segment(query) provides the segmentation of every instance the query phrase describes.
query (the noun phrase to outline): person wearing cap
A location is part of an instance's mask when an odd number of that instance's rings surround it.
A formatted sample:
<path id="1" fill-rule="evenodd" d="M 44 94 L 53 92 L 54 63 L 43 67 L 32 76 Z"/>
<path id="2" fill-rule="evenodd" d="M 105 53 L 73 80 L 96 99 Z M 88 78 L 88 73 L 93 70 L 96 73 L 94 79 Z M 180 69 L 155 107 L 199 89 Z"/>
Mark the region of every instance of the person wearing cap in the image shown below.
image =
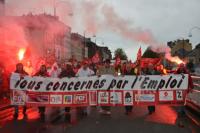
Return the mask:
<path id="1" fill-rule="evenodd" d="M 97 74 L 98 76 L 105 75 L 113 75 L 113 76 L 117 75 L 115 71 L 115 68 L 109 64 L 111 63 L 110 60 L 111 59 L 106 59 L 104 65 L 98 68 L 100 69 L 97 70 Z M 111 107 L 107 106 L 101 106 L 101 108 L 99 112 L 102 114 L 105 114 L 110 115 L 111 113 Z"/>
<path id="2" fill-rule="evenodd" d="M 24 67 L 22 63 L 18 63 L 17 65 L 16 63 L 16 70 L 13 72 L 16 73 L 20 74 L 20 78 L 21 77 L 28 75 L 28 74 L 24 69 Z M 15 111 L 14 112 L 14 119 L 17 119 L 18 118 L 19 106 L 15 105 L 17 106 L 14 106 Z M 26 110 L 27 110 L 26 106 L 24 104 L 23 108 L 23 112 L 24 118 L 27 118 Z"/>
<path id="3" fill-rule="evenodd" d="M 76 77 L 86 77 L 93 76 L 95 74 L 94 71 L 89 68 L 88 63 L 85 59 L 82 63 L 82 67 L 80 68 L 76 74 Z M 90 111 L 90 107 L 89 106 L 85 108 L 83 108 L 83 110 L 82 115 L 86 116 L 89 115 Z"/>

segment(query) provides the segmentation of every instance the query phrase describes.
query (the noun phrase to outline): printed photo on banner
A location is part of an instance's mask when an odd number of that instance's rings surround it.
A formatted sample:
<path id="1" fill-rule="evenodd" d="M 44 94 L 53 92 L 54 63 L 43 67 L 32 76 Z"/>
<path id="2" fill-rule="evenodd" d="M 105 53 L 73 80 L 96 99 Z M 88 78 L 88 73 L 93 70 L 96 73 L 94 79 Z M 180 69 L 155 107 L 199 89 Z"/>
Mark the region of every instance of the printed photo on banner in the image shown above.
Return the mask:
<path id="1" fill-rule="evenodd" d="M 73 95 L 64 95 L 63 98 L 63 104 L 72 104 L 73 102 Z"/>
<path id="2" fill-rule="evenodd" d="M 124 91 L 123 93 L 124 105 L 133 105 L 133 100 L 134 102 L 133 98 L 134 99 L 133 95 L 133 91 Z"/>
<path id="3" fill-rule="evenodd" d="M 44 95 L 38 94 L 28 94 L 27 97 L 27 102 L 30 103 L 44 104 L 49 104 L 49 95 L 45 94 L 47 95 L 43 94 Z"/>
<path id="4" fill-rule="evenodd" d="M 183 100 L 183 91 L 176 91 L 176 100 L 181 101 Z"/>
<path id="5" fill-rule="evenodd" d="M 174 99 L 173 91 L 159 91 L 159 101 L 173 101 Z"/>
<path id="6" fill-rule="evenodd" d="M 13 96 L 11 100 L 11 104 L 14 105 L 25 105 L 26 101 L 26 93 L 23 91 L 13 91 L 12 95 L 13 93 Z"/>
<path id="7" fill-rule="evenodd" d="M 97 91 L 90 91 L 89 94 L 89 101 L 91 106 L 93 106 L 97 105 Z"/>
<path id="8" fill-rule="evenodd" d="M 110 103 L 113 104 L 122 104 L 122 92 L 110 92 Z"/>
<path id="9" fill-rule="evenodd" d="M 77 104 L 84 104 L 88 103 L 87 93 L 84 93 L 80 94 L 74 94 L 74 102 L 72 103 Z"/>
<path id="10" fill-rule="evenodd" d="M 155 94 L 135 94 L 135 101 L 138 102 L 155 102 Z"/>
<path id="11" fill-rule="evenodd" d="M 105 91 L 100 92 L 102 91 L 98 92 L 98 103 L 101 104 L 109 104 L 109 92 Z"/>
<path id="12" fill-rule="evenodd" d="M 62 104 L 62 95 L 50 95 L 50 104 Z"/>

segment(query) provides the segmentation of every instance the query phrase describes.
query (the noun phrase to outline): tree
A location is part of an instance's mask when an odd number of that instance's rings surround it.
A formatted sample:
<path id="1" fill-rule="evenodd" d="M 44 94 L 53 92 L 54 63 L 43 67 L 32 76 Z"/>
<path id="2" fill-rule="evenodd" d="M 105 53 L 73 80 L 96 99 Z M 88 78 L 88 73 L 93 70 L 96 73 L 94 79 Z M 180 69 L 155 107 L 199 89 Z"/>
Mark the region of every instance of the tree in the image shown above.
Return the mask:
<path id="1" fill-rule="evenodd" d="M 159 53 L 157 53 L 150 49 L 152 48 L 148 47 L 142 56 L 144 58 L 159 58 Z"/>
<path id="2" fill-rule="evenodd" d="M 122 60 L 127 60 L 127 56 L 125 52 L 122 48 L 119 48 L 115 50 L 114 54 L 114 58 L 115 60 L 117 56 L 118 57 Z"/>

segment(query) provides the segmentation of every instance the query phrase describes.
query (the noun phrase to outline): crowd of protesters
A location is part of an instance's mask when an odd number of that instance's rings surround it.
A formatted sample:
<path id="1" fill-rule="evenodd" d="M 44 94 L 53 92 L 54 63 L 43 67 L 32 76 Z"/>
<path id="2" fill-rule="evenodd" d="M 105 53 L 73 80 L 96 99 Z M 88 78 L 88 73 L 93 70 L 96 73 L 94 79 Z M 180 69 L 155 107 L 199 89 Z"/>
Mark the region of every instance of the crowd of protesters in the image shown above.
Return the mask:
<path id="1" fill-rule="evenodd" d="M 141 68 L 136 65 L 135 65 L 129 61 L 122 63 L 111 64 L 111 61 L 108 59 L 101 63 L 93 63 L 87 60 L 87 59 L 80 62 L 75 61 L 77 60 L 69 60 L 68 62 L 61 64 L 54 63 L 51 68 L 47 68 L 46 64 L 41 65 L 38 71 L 37 71 L 33 74 L 28 74 L 28 72 L 26 72 L 22 63 L 18 63 L 16 66 L 16 70 L 13 72 L 18 73 L 22 76 L 27 75 L 35 76 L 48 77 L 60 78 L 69 77 L 67 78 L 76 77 L 86 77 L 95 75 L 100 76 L 105 74 L 114 75 L 112 76 L 129 75 L 164 75 L 168 73 L 182 74 L 182 73 L 186 74 L 190 74 L 189 73 L 184 65 L 184 64 L 179 65 L 178 69 L 176 71 L 168 70 L 165 69 L 162 64 L 157 65 L 153 64 L 148 64 L 148 66 L 144 68 Z M 3 88 L 9 88 L 8 83 L 9 79 L 6 79 L 2 67 L 0 67 L 0 84 L 1 94 L 7 93 L 6 92 Z M 111 107 L 107 106 L 102 106 L 100 107 L 99 108 L 99 113 L 107 115 L 111 115 Z M 45 107 L 38 107 L 38 110 L 40 114 L 41 121 L 45 121 Z M 83 115 L 89 115 L 90 111 L 90 107 L 81 107 L 81 108 Z M 133 107 L 131 106 L 125 106 L 125 114 L 128 115 L 132 113 Z M 150 114 L 154 113 L 156 111 L 156 107 L 154 106 L 148 106 L 149 115 Z M 66 118 L 71 118 L 69 117 L 70 113 L 70 107 L 65 107 L 65 110 Z M 18 116 L 18 106 L 15 106 L 15 110 L 14 117 L 16 120 Z M 192 80 L 190 76 L 189 77 L 189 84 L 188 88 L 193 88 Z M 24 117 L 26 117 L 26 108 L 24 105 L 23 110 Z M 183 114 L 184 110 L 185 109 L 181 108 L 180 113 Z M 1 97 L 3 96 L 2 94 Z"/>

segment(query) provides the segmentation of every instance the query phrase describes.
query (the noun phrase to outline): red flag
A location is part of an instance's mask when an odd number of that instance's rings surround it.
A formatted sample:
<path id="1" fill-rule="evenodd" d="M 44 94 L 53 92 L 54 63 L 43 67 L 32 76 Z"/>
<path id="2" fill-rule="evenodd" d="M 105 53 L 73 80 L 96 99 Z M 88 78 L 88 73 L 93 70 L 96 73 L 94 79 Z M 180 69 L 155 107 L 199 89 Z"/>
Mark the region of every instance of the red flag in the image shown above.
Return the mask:
<path id="1" fill-rule="evenodd" d="M 142 54 L 141 47 L 140 47 L 137 54 L 136 66 L 138 66 L 138 69 L 137 74 L 140 75 L 141 73 L 141 64 Z"/>
<path id="2" fill-rule="evenodd" d="M 141 47 L 140 47 L 137 54 L 137 61 L 140 61 L 142 56 L 142 54 Z"/>

